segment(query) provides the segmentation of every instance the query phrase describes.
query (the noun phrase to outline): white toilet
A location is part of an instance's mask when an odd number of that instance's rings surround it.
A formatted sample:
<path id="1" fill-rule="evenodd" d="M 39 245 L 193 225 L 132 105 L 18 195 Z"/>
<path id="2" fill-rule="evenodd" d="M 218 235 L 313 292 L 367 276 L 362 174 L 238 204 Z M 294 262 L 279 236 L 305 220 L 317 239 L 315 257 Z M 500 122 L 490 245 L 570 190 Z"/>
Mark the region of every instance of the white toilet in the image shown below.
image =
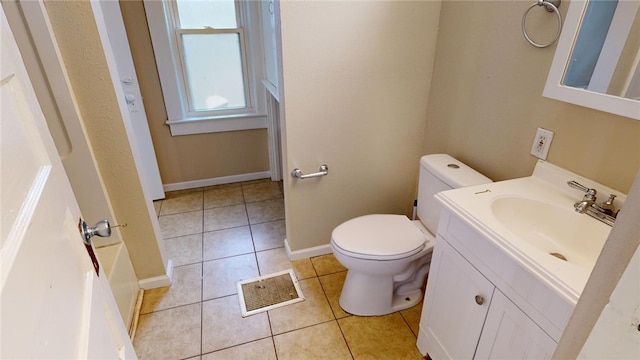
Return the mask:
<path id="1" fill-rule="evenodd" d="M 340 298 L 340 306 L 349 313 L 362 316 L 384 315 L 411 307 L 421 301 L 423 296 L 422 287 L 428 272 L 441 206 L 433 196 L 440 191 L 491 182 L 491 180 L 473 169 L 446 154 L 423 155 L 420 162 L 419 191 L 418 195 L 417 212 L 420 221 L 412 221 L 404 215 L 378 214 L 361 216 L 347 221 L 336 227 L 332 232 L 331 245 L 335 257 L 348 271 Z"/>

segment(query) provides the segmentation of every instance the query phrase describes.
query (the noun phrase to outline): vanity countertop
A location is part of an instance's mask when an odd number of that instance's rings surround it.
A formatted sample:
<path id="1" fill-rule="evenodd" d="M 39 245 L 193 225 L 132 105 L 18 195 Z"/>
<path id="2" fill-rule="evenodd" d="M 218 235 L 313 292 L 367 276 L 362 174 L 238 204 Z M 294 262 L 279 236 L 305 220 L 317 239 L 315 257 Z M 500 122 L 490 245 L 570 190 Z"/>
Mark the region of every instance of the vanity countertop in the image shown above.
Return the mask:
<path id="1" fill-rule="evenodd" d="M 436 198 L 447 208 L 452 211 L 492 242 L 497 247 L 525 267 L 535 276 L 544 281 L 561 296 L 575 304 L 583 289 L 610 231 L 611 227 L 589 216 L 574 211 L 574 203 L 582 199 L 583 193 L 568 186 L 567 181 L 574 180 L 599 192 L 598 202 L 604 201 L 609 194 L 617 194 L 616 208 L 620 208 L 626 196 L 617 191 L 544 161 L 538 161 L 532 176 L 446 191 L 437 194 Z"/>

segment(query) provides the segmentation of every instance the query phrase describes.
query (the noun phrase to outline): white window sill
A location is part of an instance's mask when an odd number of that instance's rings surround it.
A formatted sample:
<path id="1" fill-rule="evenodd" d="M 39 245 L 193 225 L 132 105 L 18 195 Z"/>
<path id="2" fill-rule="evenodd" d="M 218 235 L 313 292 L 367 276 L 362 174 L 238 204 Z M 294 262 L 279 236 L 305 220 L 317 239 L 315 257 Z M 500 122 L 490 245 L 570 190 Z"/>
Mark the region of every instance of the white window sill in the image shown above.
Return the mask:
<path id="1" fill-rule="evenodd" d="M 166 122 L 170 127 L 172 136 L 186 135 L 208 133 L 247 130 L 254 129 L 267 128 L 266 115 L 258 115 L 250 115 L 230 116 L 210 118 L 195 118 L 179 120 L 170 120 Z"/>

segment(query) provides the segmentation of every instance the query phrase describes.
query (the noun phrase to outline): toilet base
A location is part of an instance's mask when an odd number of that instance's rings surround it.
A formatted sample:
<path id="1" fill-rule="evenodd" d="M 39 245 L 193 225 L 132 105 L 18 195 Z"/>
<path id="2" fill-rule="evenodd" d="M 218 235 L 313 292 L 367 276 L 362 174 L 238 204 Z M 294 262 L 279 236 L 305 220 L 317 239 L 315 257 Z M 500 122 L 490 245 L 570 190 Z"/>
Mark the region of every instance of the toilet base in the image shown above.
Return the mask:
<path id="1" fill-rule="evenodd" d="M 404 310 L 412 307 L 418 304 L 423 298 L 423 292 L 419 289 L 408 294 L 402 295 L 393 294 L 392 307 L 393 312 Z"/>
<path id="2" fill-rule="evenodd" d="M 345 311 L 351 314 L 361 316 L 380 316 L 403 310 L 417 305 L 423 298 L 423 292 L 419 286 L 412 290 L 406 291 L 394 291 L 394 286 L 397 290 L 403 288 L 393 281 L 393 276 L 383 276 L 377 275 L 373 276 L 348 270 L 345 281 L 339 301 L 341 308 Z M 424 281 L 426 277 L 426 271 L 422 277 L 420 282 Z"/>

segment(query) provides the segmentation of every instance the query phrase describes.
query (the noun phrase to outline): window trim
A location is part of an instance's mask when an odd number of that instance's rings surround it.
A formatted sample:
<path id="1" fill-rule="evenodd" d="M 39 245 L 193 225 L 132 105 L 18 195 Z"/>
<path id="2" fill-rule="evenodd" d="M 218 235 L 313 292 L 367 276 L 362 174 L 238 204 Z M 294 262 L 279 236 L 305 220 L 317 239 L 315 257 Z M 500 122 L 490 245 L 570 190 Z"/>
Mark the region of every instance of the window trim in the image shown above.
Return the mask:
<path id="1" fill-rule="evenodd" d="M 236 4 L 239 28 L 229 29 L 203 29 L 203 31 L 230 31 L 235 32 L 240 28 L 244 49 L 243 64 L 246 68 L 247 78 L 245 79 L 247 108 L 220 110 L 214 114 L 205 112 L 189 112 L 188 96 L 183 63 L 181 59 L 180 41 L 176 38 L 185 29 L 171 29 L 169 24 L 175 24 L 177 7 L 173 1 L 144 0 L 144 4 L 162 91 L 168 118 L 165 124 L 170 125 L 172 136 L 192 134 L 266 128 L 266 97 L 260 89 L 260 79 L 264 77 L 264 66 L 260 60 L 262 59 L 261 28 L 258 9 L 252 9 L 257 2 L 245 1 Z M 243 23 L 252 25 L 243 27 Z M 177 50 L 180 54 L 176 55 Z"/>

